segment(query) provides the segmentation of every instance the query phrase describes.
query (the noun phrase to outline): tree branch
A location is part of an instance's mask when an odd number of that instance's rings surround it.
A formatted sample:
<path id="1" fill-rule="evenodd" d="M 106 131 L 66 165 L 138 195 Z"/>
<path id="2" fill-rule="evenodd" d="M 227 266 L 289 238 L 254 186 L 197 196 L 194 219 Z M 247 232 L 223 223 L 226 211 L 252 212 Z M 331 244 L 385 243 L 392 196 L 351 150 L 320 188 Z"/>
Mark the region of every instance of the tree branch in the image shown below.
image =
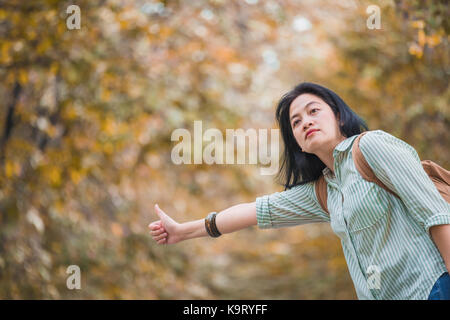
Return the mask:
<path id="1" fill-rule="evenodd" d="M 22 90 L 22 87 L 18 81 L 16 81 L 13 90 L 13 95 L 12 100 L 8 107 L 7 114 L 5 121 L 3 136 L 0 140 L 0 165 L 3 165 L 4 161 L 6 148 L 6 144 L 11 134 L 14 124 L 14 114 L 18 99 L 20 94 Z"/>

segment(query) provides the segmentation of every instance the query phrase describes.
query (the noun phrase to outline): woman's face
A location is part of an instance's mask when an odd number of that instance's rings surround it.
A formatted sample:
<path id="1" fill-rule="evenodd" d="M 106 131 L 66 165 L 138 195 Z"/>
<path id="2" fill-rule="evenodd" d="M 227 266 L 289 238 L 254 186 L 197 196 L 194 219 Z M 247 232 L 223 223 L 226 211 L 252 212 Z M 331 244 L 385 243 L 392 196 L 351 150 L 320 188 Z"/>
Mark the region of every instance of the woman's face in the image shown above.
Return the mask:
<path id="1" fill-rule="evenodd" d="M 318 150 L 324 150 L 331 149 L 344 139 L 339 129 L 338 121 L 330 106 L 317 96 L 307 93 L 298 96 L 290 105 L 289 116 L 292 131 L 296 140 L 303 152 L 316 154 Z"/>

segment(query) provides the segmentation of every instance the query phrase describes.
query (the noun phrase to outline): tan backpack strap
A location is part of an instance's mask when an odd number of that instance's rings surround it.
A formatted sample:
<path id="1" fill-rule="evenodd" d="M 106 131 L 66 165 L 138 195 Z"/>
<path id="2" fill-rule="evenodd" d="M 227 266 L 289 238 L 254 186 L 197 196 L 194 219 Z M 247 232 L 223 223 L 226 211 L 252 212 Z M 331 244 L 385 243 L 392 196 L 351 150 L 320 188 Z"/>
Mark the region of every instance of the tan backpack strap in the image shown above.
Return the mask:
<path id="1" fill-rule="evenodd" d="M 425 171 L 434 184 L 441 195 L 449 204 L 450 202 L 450 171 L 447 170 L 430 160 L 423 160 L 421 163 Z M 352 155 L 355 166 L 358 171 L 365 180 L 375 183 L 398 198 L 400 197 L 377 178 L 364 157 L 359 147 L 359 142 L 362 136 L 367 133 L 367 131 L 362 133 L 356 138 L 352 147 Z"/>
<path id="2" fill-rule="evenodd" d="M 397 194 L 391 190 L 382 182 L 377 178 L 375 174 L 366 160 L 359 147 L 359 142 L 362 136 L 368 132 L 367 131 L 360 134 L 355 140 L 352 147 L 352 156 L 355 166 L 357 170 L 364 179 L 368 181 L 376 184 L 382 188 L 389 192 L 398 198 L 399 198 Z"/>
<path id="3" fill-rule="evenodd" d="M 318 180 L 315 181 L 315 190 L 318 201 L 324 211 L 329 215 L 329 212 L 327 206 L 327 184 L 323 175 L 321 175 Z"/>
<path id="4" fill-rule="evenodd" d="M 435 185 L 439 192 L 446 201 L 446 202 L 450 203 L 450 171 L 447 170 L 430 160 L 423 160 L 421 162 L 425 172 L 426 172 L 432 181 Z"/>

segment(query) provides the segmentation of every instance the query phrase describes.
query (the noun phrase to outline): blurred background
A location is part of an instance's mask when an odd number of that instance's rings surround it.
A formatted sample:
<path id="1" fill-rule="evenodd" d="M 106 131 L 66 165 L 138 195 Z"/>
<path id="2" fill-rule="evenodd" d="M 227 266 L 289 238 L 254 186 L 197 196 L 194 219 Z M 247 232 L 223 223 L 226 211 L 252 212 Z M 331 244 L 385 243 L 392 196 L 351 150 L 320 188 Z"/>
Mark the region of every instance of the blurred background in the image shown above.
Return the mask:
<path id="1" fill-rule="evenodd" d="M 254 227 L 216 239 L 202 238 L 167 246 L 157 246 L 148 233 L 147 224 L 158 219 L 153 207 L 156 203 L 175 220 L 182 222 L 203 218 L 211 211 L 220 211 L 238 203 L 255 201 L 255 197 L 284 190 L 274 177 L 260 175 L 260 165 L 175 165 L 171 160 L 171 132 L 180 127 L 193 132 L 194 120 L 203 120 L 203 128 L 233 129 L 242 128 L 266 129 L 275 128 L 275 107 L 280 97 L 298 83 L 304 81 L 316 82 L 333 90 L 374 129 L 384 130 L 411 144 L 423 159 L 431 159 L 448 169 L 450 165 L 449 8 L 447 1 L 334 1 L 246 0 L 138 1 L 132 0 L 76 1 L 44 0 L 28 1 L 0 0 L 0 299 L 357 299 L 338 240 L 328 224 L 313 224 L 284 229 L 260 230 Z M 79 265 L 81 272 L 81 290 L 69 290 L 66 285 L 69 265 Z M 366 11 L 372 4 L 380 9 L 381 29 L 368 28 L 371 13 Z M 74 16 L 66 10 L 71 5 L 80 6 L 80 29 L 69 29 L 68 20 Z"/>

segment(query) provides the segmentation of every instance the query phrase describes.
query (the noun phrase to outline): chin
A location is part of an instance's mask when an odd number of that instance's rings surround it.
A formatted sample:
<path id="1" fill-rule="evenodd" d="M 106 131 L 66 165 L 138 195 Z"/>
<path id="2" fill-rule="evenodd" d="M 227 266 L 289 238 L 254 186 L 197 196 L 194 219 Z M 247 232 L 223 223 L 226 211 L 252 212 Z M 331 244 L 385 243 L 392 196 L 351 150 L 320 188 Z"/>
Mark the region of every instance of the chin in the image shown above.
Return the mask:
<path id="1" fill-rule="evenodd" d="M 308 142 L 308 147 L 306 152 L 310 153 L 314 153 L 314 150 L 317 150 L 321 148 L 321 146 L 326 145 L 326 142 L 323 141 L 319 139 L 316 139 Z"/>

